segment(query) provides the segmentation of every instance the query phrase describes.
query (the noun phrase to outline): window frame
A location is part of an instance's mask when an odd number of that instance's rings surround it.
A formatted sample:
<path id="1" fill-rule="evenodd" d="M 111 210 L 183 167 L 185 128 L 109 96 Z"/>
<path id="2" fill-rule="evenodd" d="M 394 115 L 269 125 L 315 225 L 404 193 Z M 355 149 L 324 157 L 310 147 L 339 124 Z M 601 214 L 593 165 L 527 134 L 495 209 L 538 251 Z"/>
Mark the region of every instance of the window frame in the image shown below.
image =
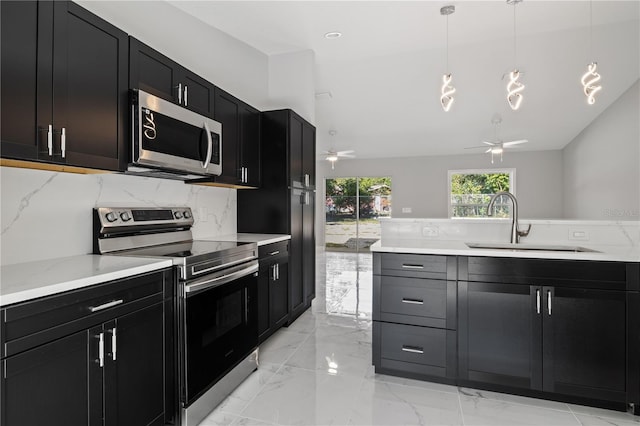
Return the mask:
<path id="1" fill-rule="evenodd" d="M 480 218 L 466 217 L 452 217 L 453 209 L 451 201 L 451 183 L 452 175 L 459 174 L 481 174 L 504 173 L 509 173 L 509 192 L 516 196 L 516 168 L 488 168 L 486 169 L 468 169 L 448 170 L 447 187 L 447 194 L 448 216 L 449 219 L 464 220 L 468 220 L 489 219 L 493 220 L 502 219 L 489 216 Z"/>

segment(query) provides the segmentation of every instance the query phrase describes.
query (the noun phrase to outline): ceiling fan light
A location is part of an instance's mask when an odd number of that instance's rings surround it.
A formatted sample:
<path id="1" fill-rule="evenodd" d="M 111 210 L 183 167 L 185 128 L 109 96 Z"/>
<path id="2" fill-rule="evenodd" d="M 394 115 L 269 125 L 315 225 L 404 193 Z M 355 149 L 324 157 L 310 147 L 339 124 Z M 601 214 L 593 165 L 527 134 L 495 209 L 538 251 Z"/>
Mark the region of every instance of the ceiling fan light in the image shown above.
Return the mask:
<path id="1" fill-rule="evenodd" d="M 328 155 L 326 158 L 327 161 L 334 162 L 338 160 L 338 156 L 336 155 Z"/>
<path id="2" fill-rule="evenodd" d="M 501 147 L 495 147 L 491 149 L 491 153 L 494 154 L 502 154 L 503 152 L 503 148 Z"/>

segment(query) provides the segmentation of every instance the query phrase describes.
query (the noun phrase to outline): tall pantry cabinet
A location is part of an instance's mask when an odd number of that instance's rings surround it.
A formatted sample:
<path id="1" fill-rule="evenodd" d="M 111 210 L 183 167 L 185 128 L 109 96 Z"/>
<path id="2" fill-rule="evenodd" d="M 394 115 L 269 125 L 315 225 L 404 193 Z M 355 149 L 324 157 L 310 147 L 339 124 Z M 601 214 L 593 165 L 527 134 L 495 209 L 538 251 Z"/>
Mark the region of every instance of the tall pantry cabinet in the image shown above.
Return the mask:
<path id="1" fill-rule="evenodd" d="M 315 295 L 315 128 L 291 109 L 262 112 L 261 185 L 259 189 L 238 191 L 238 232 L 291 234 L 288 303 L 291 322 L 307 309 Z"/>

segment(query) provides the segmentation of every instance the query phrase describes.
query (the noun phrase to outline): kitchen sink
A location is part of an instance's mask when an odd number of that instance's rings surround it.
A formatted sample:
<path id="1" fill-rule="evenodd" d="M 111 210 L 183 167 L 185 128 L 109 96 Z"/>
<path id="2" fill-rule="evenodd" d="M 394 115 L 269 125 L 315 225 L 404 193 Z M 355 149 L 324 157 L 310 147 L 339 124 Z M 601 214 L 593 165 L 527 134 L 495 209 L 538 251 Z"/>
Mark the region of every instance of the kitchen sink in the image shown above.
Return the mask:
<path id="1" fill-rule="evenodd" d="M 474 242 L 476 243 L 467 242 L 466 244 L 469 248 L 484 249 L 510 250 L 515 251 L 549 251 L 572 252 L 597 252 L 599 251 L 587 248 L 578 246 L 554 245 L 540 244 L 516 243 L 495 243 L 489 242 L 483 243 Z"/>

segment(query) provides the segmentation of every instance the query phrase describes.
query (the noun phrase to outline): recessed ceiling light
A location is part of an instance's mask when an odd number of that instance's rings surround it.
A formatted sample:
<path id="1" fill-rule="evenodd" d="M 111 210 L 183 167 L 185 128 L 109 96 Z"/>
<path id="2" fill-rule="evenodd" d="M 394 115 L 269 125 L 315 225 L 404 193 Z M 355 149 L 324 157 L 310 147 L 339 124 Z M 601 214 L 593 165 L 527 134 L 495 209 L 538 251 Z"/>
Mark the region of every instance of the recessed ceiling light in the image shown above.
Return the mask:
<path id="1" fill-rule="evenodd" d="M 329 32 L 324 35 L 325 38 L 330 39 L 340 38 L 342 35 L 342 33 L 341 32 L 333 31 L 334 32 Z"/>

